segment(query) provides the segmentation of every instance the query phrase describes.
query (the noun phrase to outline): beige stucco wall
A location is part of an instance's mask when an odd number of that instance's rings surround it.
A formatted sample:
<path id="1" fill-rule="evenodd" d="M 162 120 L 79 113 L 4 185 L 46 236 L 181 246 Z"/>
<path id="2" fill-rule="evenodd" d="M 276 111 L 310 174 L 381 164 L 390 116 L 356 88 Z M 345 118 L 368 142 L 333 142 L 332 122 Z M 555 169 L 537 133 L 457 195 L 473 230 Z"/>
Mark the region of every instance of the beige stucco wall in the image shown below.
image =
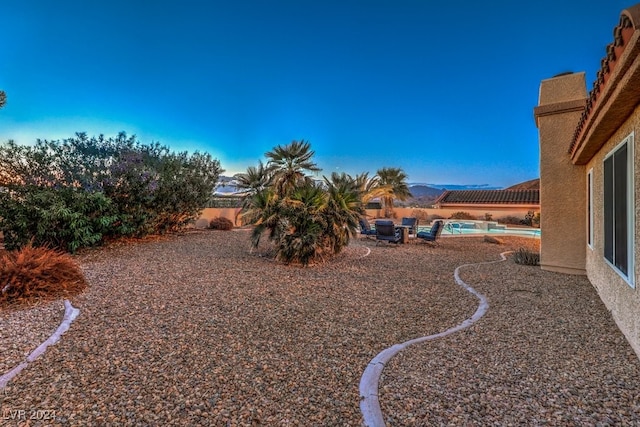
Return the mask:
<path id="1" fill-rule="evenodd" d="M 539 130 L 540 156 L 540 203 L 542 212 L 541 219 L 541 267 L 546 270 L 585 275 L 586 218 L 585 167 L 573 165 L 567 152 L 581 113 L 577 106 L 587 97 L 584 73 L 576 73 L 542 81 L 540 88 L 539 105 L 536 110 L 536 120 Z M 577 101 L 577 105 L 570 104 Z"/>
<path id="2" fill-rule="evenodd" d="M 431 215 L 438 215 L 444 218 L 449 218 L 454 212 L 465 211 L 475 216 L 484 218 L 485 213 L 491 213 L 494 221 L 507 216 L 514 216 L 523 219 L 529 211 L 539 212 L 539 208 L 515 207 L 510 209 L 474 209 L 468 208 L 446 209 L 408 208 L 393 208 L 397 218 L 408 217 L 418 217 L 425 218 Z M 205 227 L 211 219 L 219 217 L 224 217 L 229 219 L 234 222 L 237 227 L 243 225 L 239 217 L 236 221 L 236 216 L 239 212 L 241 208 L 205 208 L 196 222 L 198 227 Z M 367 210 L 366 213 L 369 218 L 382 218 L 385 212 L 381 209 L 379 210 Z"/>
<path id="3" fill-rule="evenodd" d="M 593 248 L 586 248 L 586 264 L 587 276 L 596 289 L 618 325 L 636 352 L 640 357 L 640 299 L 638 273 L 638 267 L 640 248 L 639 216 L 640 212 L 639 198 L 640 180 L 640 157 L 637 139 L 640 135 L 640 107 L 637 107 L 632 116 L 625 122 L 586 166 L 585 174 L 593 168 L 594 224 Z M 634 152 L 635 222 L 635 240 L 634 244 L 635 268 L 633 275 L 635 279 L 635 290 L 604 260 L 604 234 L 603 201 L 603 162 L 606 155 L 627 137 L 630 133 L 634 133 Z"/>
<path id="4" fill-rule="evenodd" d="M 237 214 L 240 212 L 241 208 L 205 208 L 200 215 L 200 218 L 196 221 L 196 225 L 199 226 L 208 222 L 215 218 L 222 217 L 229 219 L 237 226 L 241 226 L 242 224 L 240 218 L 237 218 Z"/>
<path id="5" fill-rule="evenodd" d="M 395 218 L 399 219 L 403 217 L 412 217 L 425 218 L 433 215 L 437 215 L 444 218 L 448 218 L 454 213 L 462 211 L 466 212 L 478 218 L 484 219 L 486 213 L 491 214 L 494 221 L 496 221 L 503 217 L 512 216 L 523 219 L 530 210 L 536 213 L 540 212 L 539 207 L 525 207 L 519 206 L 512 208 L 503 208 L 499 209 L 482 207 L 482 208 L 463 207 L 438 209 L 432 208 L 404 208 L 398 207 L 394 208 Z M 366 213 L 369 218 L 382 218 L 384 215 L 384 209 L 378 210 L 367 210 Z"/>

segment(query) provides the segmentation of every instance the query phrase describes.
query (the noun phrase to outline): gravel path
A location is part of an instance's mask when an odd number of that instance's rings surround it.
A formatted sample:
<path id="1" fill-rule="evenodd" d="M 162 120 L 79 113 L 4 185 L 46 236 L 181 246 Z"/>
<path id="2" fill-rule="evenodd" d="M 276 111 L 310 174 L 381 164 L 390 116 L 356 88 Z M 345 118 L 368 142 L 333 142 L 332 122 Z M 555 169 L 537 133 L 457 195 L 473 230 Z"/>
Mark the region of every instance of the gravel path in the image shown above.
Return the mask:
<path id="1" fill-rule="evenodd" d="M 425 245 L 377 246 L 371 241 L 357 240 L 333 264 L 304 268 L 277 265 L 260 251 L 249 252 L 249 232 L 198 231 L 158 240 L 86 252 L 78 257 L 91 287 L 71 302 L 82 311 L 68 332 L 1 392 L 2 424 L 20 424 L 7 418 L 11 411 L 55 411 L 56 420 L 32 421 L 29 425 L 361 425 L 358 383 L 371 357 L 393 344 L 440 332 L 473 315 L 478 300 L 455 284 L 452 271 L 460 264 L 496 260 L 503 251 L 539 242 L 521 238 L 505 238 L 505 245 L 491 245 L 478 238 L 447 238 L 436 248 Z M 463 280 L 488 297 L 490 310 L 475 326 L 446 338 L 407 349 L 392 359 L 382 375 L 380 398 L 388 425 L 489 424 L 606 425 L 607 421 L 631 425 L 640 422 L 640 364 L 586 279 L 549 273 L 533 267 L 521 267 L 509 260 L 498 265 L 469 267 L 460 273 Z M 52 333 L 63 318 L 61 301 L 36 309 L 45 311 L 31 320 L 33 310 L 0 313 L 0 349 L 17 340 L 28 341 L 34 323 L 33 347 L 2 353 L 3 363 L 10 367 Z"/>

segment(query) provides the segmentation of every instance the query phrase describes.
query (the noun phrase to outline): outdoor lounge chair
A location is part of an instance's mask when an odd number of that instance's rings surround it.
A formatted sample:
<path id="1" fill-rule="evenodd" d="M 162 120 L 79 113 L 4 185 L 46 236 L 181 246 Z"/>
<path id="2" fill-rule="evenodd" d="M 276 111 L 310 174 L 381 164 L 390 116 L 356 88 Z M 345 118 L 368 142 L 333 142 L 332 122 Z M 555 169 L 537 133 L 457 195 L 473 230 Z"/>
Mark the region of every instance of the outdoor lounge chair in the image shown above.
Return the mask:
<path id="1" fill-rule="evenodd" d="M 428 232 L 418 232 L 416 237 L 422 239 L 427 242 L 437 243 L 437 240 L 441 233 L 443 228 L 443 221 L 437 220 L 432 223 L 431 230 Z"/>
<path id="2" fill-rule="evenodd" d="M 391 243 L 400 243 L 401 237 L 400 230 L 396 229 L 395 224 L 390 220 L 379 220 L 375 222 L 376 240 L 376 244 L 382 241 L 385 241 Z"/>
<path id="3" fill-rule="evenodd" d="M 407 226 L 411 227 L 408 230 L 409 237 L 413 237 L 412 238 L 417 236 L 418 228 L 419 221 L 418 218 L 412 217 L 403 217 L 402 220 L 401 225 L 403 226 Z"/>
<path id="4" fill-rule="evenodd" d="M 360 230 L 360 234 L 361 234 L 367 237 L 371 236 L 372 237 L 376 235 L 376 230 L 373 230 L 370 225 L 366 218 L 361 217 L 359 220 Z"/>

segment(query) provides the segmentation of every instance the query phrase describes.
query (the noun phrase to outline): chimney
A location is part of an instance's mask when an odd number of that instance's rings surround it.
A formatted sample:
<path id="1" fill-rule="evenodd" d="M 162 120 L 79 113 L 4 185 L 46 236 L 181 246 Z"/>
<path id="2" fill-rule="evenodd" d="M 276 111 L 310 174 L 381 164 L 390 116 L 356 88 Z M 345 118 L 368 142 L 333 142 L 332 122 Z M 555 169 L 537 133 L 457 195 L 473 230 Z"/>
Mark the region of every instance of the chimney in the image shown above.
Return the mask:
<path id="1" fill-rule="evenodd" d="M 538 106 L 534 108 L 535 123 L 539 130 L 540 158 L 541 253 L 540 262 L 542 269 L 573 274 L 585 274 L 586 240 L 586 166 L 577 166 L 572 163 L 568 151 L 577 125 L 586 103 L 587 95 L 585 73 L 566 73 L 541 81 Z"/>

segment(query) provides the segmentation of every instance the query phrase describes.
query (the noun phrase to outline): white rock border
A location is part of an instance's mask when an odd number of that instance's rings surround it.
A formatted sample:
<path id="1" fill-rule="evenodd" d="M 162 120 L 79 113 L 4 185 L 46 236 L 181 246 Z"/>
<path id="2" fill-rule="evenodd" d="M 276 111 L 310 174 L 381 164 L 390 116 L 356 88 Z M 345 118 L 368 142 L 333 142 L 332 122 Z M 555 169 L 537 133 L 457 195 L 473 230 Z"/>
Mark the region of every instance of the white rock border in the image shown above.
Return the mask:
<path id="1" fill-rule="evenodd" d="M 380 376 L 384 368 L 392 357 L 411 345 L 442 338 L 471 326 L 485 314 L 489 307 L 486 297 L 478 292 L 460 278 L 459 273 L 461 268 L 474 265 L 498 263 L 507 260 L 505 255 L 513 251 L 507 251 L 500 254 L 501 260 L 466 264 L 458 266 L 453 273 L 456 283 L 478 298 L 480 302 L 476 311 L 472 316 L 461 323 L 440 333 L 418 338 L 394 345 L 382 351 L 370 361 L 362 375 L 359 387 L 360 395 L 360 407 L 363 418 L 363 424 L 368 427 L 385 427 L 384 417 L 381 410 L 378 393 Z"/>
<path id="2" fill-rule="evenodd" d="M 65 313 L 62 322 L 51 336 L 41 344 L 32 352 L 27 357 L 24 361 L 0 377 L 0 390 L 4 389 L 9 382 L 31 363 L 43 354 L 46 350 L 48 346 L 53 345 L 60 339 L 61 335 L 65 333 L 69 328 L 71 324 L 79 314 L 79 309 L 73 307 L 68 299 L 64 301 Z"/>

